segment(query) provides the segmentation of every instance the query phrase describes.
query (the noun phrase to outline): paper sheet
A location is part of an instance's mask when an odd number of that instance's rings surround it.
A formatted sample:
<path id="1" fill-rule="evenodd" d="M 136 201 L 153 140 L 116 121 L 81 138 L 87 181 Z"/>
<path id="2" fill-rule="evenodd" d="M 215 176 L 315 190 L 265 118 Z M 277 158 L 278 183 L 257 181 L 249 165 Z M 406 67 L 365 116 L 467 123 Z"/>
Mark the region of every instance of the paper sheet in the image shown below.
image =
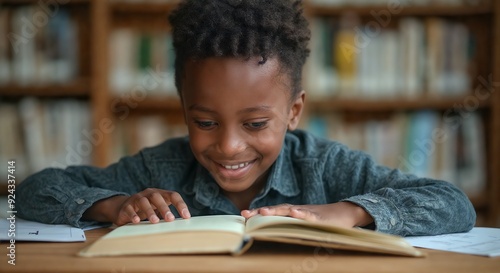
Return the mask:
<path id="1" fill-rule="evenodd" d="M 464 233 L 447 234 L 434 236 L 413 236 L 405 238 L 409 243 L 416 247 L 426 248 L 447 251 L 484 256 L 491 257 L 495 257 L 500 256 L 500 229 L 496 228 L 475 227 L 471 231 Z"/>
<path id="2" fill-rule="evenodd" d="M 46 224 L 24 220 L 16 217 L 15 220 L 0 219 L 0 241 L 10 241 L 11 239 L 15 239 L 15 241 L 34 241 L 57 242 L 72 242 L 85 241 L 86 239 L 83 229 L 76 228 L 69 225 L 56 225 Z"/>

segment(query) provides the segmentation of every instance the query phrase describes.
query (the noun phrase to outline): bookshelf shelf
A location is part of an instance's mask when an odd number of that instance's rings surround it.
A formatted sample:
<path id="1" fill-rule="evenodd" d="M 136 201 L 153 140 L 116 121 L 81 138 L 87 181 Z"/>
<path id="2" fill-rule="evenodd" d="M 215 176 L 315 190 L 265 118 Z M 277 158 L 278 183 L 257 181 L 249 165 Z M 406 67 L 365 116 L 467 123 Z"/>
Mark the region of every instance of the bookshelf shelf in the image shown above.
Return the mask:
<path id="1" fill-rule="evenodd" d="M 152 98 L 151 97 L 141 101 L 138 101 L 136 106 L 131 106 L 125 101 L 119 99 L 121 98 L 115 98 L 114 101 L 118 100 L 117 107 L 128 107 L 132 113 L 136 113 L 140 114 L 145 113 L 151 114 L 154 113 L 158 114 L 167 113 L 172 113 L 181 115 L 181 107 L 179 98 L 171 96 L 167 97 L 163 95 L 162 97 Z"/>
<path id="2" fill-rule="evenodd" d="M 345 111 L 370 112 L 376 112 L 422 110 L 422 109 L 443 110 L 452 109 L 458 105 L 463 105 L 468 97 L 448 98 L 430 98 L 404 99 L 375 99 L 371 100 L 351 98 L 353 99 L 332 97 L 323 99 L 309 99 L 306 103 L 308 108 L 313 109 L 318 112 Z M 124 101 L 117 102 L 117 106 L 128 106 L 132 112 L 146 112 L 150 113 L 181 112 L 181 107 L 179 97 L 168 96 L 168 97 L 149 98 L 142 101 L 138 102 L 136 107 L 131 107 Z M 478 102 L 478 109 L 488 108 L 490 104 L 488 100 Z M 113 100 L 120 100 L 118 97 Z"/>
<path id="3" fill-rule="evenodd" d="M 345 111 L 368 112 L 408 111 L 428 109 L 435 110 L 443 110 L 452 109 L 458 105 L 463 105 L 468 97 L 448 98 L 434 98 L 430 97 L 411 99 L 376 99 L 370 100 L 366 99 L 344 98 L 337 98 L 333 97 L 319 100 L 310 100 L 307 107 L 313 109 L 318 112 Z M 478 108 L 487 108 L 490 104 L 489 100 L 479 101 Z"/>
<path id="4" fill-rule="evenodd" d="M 36 97 L 69 97 L 67 96 L 76 97 L 85 97 L 89 96 L 89 80 L 78 80 L 73 82 L 65 84 L 34 85 L 24 85 L 12 84 L 0 86 L 0 96 L 9 97 L 35 96 Z"/>
<path id="5" fill-rule="evenodd" d="M 130 3 L 128 2 L 112 3 L 110 8 L 112 12 L 113 12 L 117 15 L 121 15 L 125 14 L 130 15 L 134 15 L 145 14 L 149 16 L 156 14 L 161 15 L 159 16 L 164 16 L 170 12 L 177 5 L 177 1 L 170 1 L 166 2 L 134 2 Z"/>
<path id="6" fill-rule="evenodd" d="M 493 14 L 493 10 L 491 6 L 486 4 L 466 6 L 433 5 L 425 6 L 405 6 L 399 7 L 377 6 L 351 6 L 347 5 L 337 6 L 333 6 L 314 4 L 307 4 L 305 10 L 311 16 L 337 16 L 349 12 L 353 12 L 362 16 L 372 16 L 376 12 L 385 11 L 392 16 L 473 16 L 489 15 Z M 390 13 L 392 9 L 394 12 Z"/>
<path id="7" fill-rule="evenodd" d="M 21 97 L 25 96 L 46 97 L 88 97 L 90 88 L 88 81 L 82 80 L 84 81 L 76 81 L 72 83 L 67 84 L 35 85 L 26 85 L 28 86 L 14 84 L 8 85 L 4 85 L 0 86 L 0 96 L 9 97 Z"/>

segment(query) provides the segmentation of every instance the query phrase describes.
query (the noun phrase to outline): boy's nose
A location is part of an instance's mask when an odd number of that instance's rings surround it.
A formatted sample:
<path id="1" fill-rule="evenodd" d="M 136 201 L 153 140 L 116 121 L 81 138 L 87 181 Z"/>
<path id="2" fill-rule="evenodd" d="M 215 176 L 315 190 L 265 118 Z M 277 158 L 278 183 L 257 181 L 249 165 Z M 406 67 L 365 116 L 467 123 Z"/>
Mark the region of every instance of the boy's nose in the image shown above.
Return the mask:
<path id="1" fill-rule="evenodd" d="M 217 144 L 217 147 L 220 153 L 227 157 L 231 157 L 245 150 L 245 144 L 244 139 L 239 133 L 234 130 L 221 130 Z"/>

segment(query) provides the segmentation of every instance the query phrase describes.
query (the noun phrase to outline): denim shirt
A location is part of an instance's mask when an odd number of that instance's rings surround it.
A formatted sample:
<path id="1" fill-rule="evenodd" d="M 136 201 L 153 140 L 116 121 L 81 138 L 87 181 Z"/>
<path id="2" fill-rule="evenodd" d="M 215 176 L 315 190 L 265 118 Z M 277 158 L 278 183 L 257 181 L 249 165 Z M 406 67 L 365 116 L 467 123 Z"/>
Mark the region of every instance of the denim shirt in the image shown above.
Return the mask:
<path id="1" fill-rule="evenodd" d="M 299 205 L 306 204 L 326 204 L 347 200 L 364 208 L 374 219 L 374 228 L 381 232 L 404 236 L 411 235 L 428 235 L 468 231 L 474 226 L 476 215 L 473 207 L 466 195 L 451 183 L 419 177 L 378 165 L 365 153 L 352 150 L 337 142 L 316 137 L 304 131 L 297 130 L 287 133 L 280 155 L 272 166 L 265 187 L 251 203 L 250 208 L 286 203 Z M 224 196 L 208 171 L 198 163 L 191 152 L 188 137 L 167 140 L 158 146 L 144 149 L 136 155 L 123 158 L 118 162 L 105 168 L 86 166 L 72 166 L 65 169 L 46 169 L 29 177 L 18 186 L 16 199 L 19 217 L 47 223 L 62 223 L 84 228 L 96 222 L 81 220 L 84 212 L 96 201 L 118 195 L 131 195 L 147 188 L 158 188 L 177 191 L 188 205 L 191 215 L 240 214 L 236 206 Z M 174 215 L 179 218 L 178 212 L 172 208 Z"/>

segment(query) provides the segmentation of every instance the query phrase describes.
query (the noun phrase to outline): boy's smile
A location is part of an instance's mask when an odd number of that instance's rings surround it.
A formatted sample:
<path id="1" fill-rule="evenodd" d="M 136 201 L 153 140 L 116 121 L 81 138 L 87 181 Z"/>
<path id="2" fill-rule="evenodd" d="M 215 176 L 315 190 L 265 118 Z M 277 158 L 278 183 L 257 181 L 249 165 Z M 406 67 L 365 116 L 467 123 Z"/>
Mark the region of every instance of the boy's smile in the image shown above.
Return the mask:
<path id="1" fill-rule="evenodd" d="M 209 58 L 201 60 L 190 61 L 186 64 L 181 93 L 186 122 L 188 126 L 191 148 L 196 158 L 212 175 L 225 194 L 230 199 L 241 209 L 246 209 L 250 202 L 262 189 L 265 184 L 269 170 L 281 151 L 283 140 L 287 129 L 295 129 L 302 109 L 304 97 L 303 93 L 291 104 L 288 76 L 280 70 L 278 59 L 270 59 L 263 64 L 259 64 L 260 58 L 241 59 L 235 58 Z"/>

